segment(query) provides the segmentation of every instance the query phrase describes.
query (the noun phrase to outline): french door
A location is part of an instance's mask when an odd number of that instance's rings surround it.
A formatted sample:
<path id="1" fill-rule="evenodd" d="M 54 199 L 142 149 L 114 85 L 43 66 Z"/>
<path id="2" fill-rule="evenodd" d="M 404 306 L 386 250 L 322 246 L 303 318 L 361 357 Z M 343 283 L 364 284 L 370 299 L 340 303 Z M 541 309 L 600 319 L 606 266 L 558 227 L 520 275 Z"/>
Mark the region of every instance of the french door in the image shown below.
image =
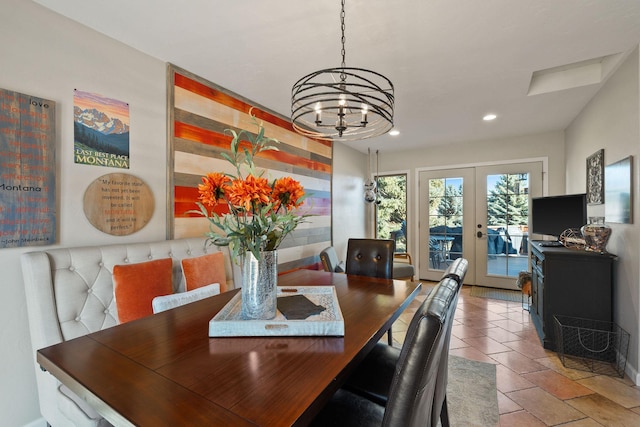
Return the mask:
<path id="1" fill-rule="evenodd" d="M 456 258 L 463 257 L 470 261 L 465 283 L 508 289 L 517 289 L 515 282 L 519 272 L 528 269 L 528 242 L 529 208 L 531 197 L 542 196 L 542 162 L 523 163 L 425 171 L 419 172 L 419 219 L 420 223 L 419 262 L 420 279 L 439 280 L 443 272 Z"/>

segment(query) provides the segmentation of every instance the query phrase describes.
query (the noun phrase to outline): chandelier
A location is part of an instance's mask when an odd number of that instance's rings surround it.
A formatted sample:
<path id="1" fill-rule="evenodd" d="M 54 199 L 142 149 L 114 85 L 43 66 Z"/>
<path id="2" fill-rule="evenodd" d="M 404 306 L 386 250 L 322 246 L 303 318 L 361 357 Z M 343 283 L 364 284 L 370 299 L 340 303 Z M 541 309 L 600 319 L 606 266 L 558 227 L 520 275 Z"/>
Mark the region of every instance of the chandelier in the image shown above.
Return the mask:
<path id="1" fill-rule="evenodd" d="M 380 204 L 381 202 L 378 192 L 377 184 L 377 180 L 379 176 L 379 150 L 376 150 L 376 172 L 375 179 L 372 178 L 371 171 L 371 150 L 372 149 L 368 148 L 368 177 L 364 184 L 365 191 L 364 196 L 365 202 L 369 203 L 373 203 Z"/>
<path id="2" fill-rule="evenodd" d="M 320 70 L 307 75 L 298 80 L 292 87 L 291 114 L 293 128 L 299 133 L 309 137 L 332 140 L 338 138 L 342 141 L 354 141 L 386 134 L 393 126 L 394 102 L 394 87 L 390 80 L 381 74 L 370 70 L 346 67 L 345 62 L 345 0 L 342 0 L 341 19 L 341 50 L 342 62 L 340 67 Z"/>

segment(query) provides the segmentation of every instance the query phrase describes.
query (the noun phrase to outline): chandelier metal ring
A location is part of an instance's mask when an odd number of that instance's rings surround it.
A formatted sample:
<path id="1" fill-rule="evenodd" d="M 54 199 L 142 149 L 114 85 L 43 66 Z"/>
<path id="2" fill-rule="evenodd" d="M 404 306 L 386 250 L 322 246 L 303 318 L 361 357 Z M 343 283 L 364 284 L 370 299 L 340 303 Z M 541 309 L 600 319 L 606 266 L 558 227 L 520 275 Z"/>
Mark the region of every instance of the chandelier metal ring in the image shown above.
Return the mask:
<path id="1" fill-rule="evenodd" d="M 394 102 L 394 88 L 392 82 L 382 74 L 370 70 L 345 66 L 345 47 L 344 0 L 342 0 L 341 21 L 342 63 L 340 67 L 324 69 L 308 74 L 297 81 L 292 87 L 291 108 L 291 117 L 293 126 L 296 131 L 309 137 L 332 140 L 338 138 L 342 141 L 353 141 L 383 135 L 393 128 Z"/>

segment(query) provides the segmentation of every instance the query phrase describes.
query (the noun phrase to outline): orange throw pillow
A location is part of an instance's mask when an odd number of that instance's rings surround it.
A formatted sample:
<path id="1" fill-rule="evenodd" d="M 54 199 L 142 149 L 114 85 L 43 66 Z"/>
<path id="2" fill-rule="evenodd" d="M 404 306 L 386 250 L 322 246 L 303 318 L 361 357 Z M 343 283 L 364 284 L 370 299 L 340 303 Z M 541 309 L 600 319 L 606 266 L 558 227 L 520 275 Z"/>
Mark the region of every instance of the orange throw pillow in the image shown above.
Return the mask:
<path id="1" fill-rule="evenodd" d="M 215 283 L 220 283 L 220 292 L 227 292 L 225 264 L 224 266 L 224 256 L 222 252 L 218 252 L 193 258 L 184 258 L 182 261 L 182 268 L 185 281 L 185 290 L 188 291 L 201 287 Z"/>
<path id="2" fill-rule="evenodd" d="M 114 292 L 120 323 L 124 323 L 153 314 L 152 299 L 158 296 L 171 294 L 173 290 L 172 285 L 172 259 L 167 258 L 134 264 L 120 265 L 115 265 L 113 270 Z"/>

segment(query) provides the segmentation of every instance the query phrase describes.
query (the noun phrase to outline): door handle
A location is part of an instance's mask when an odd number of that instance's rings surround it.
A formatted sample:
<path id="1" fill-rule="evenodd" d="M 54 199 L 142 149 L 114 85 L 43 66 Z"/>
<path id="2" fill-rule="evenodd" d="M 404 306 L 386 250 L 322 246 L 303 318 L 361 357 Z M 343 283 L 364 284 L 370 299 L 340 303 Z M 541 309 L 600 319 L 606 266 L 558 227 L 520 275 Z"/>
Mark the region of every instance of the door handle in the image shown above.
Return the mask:
<path id="1" fill-rule="evenodd" d="M 481 231 L 478 231 L 476 234 L 477 238 L 481 238 L 486 234 Z"/>

